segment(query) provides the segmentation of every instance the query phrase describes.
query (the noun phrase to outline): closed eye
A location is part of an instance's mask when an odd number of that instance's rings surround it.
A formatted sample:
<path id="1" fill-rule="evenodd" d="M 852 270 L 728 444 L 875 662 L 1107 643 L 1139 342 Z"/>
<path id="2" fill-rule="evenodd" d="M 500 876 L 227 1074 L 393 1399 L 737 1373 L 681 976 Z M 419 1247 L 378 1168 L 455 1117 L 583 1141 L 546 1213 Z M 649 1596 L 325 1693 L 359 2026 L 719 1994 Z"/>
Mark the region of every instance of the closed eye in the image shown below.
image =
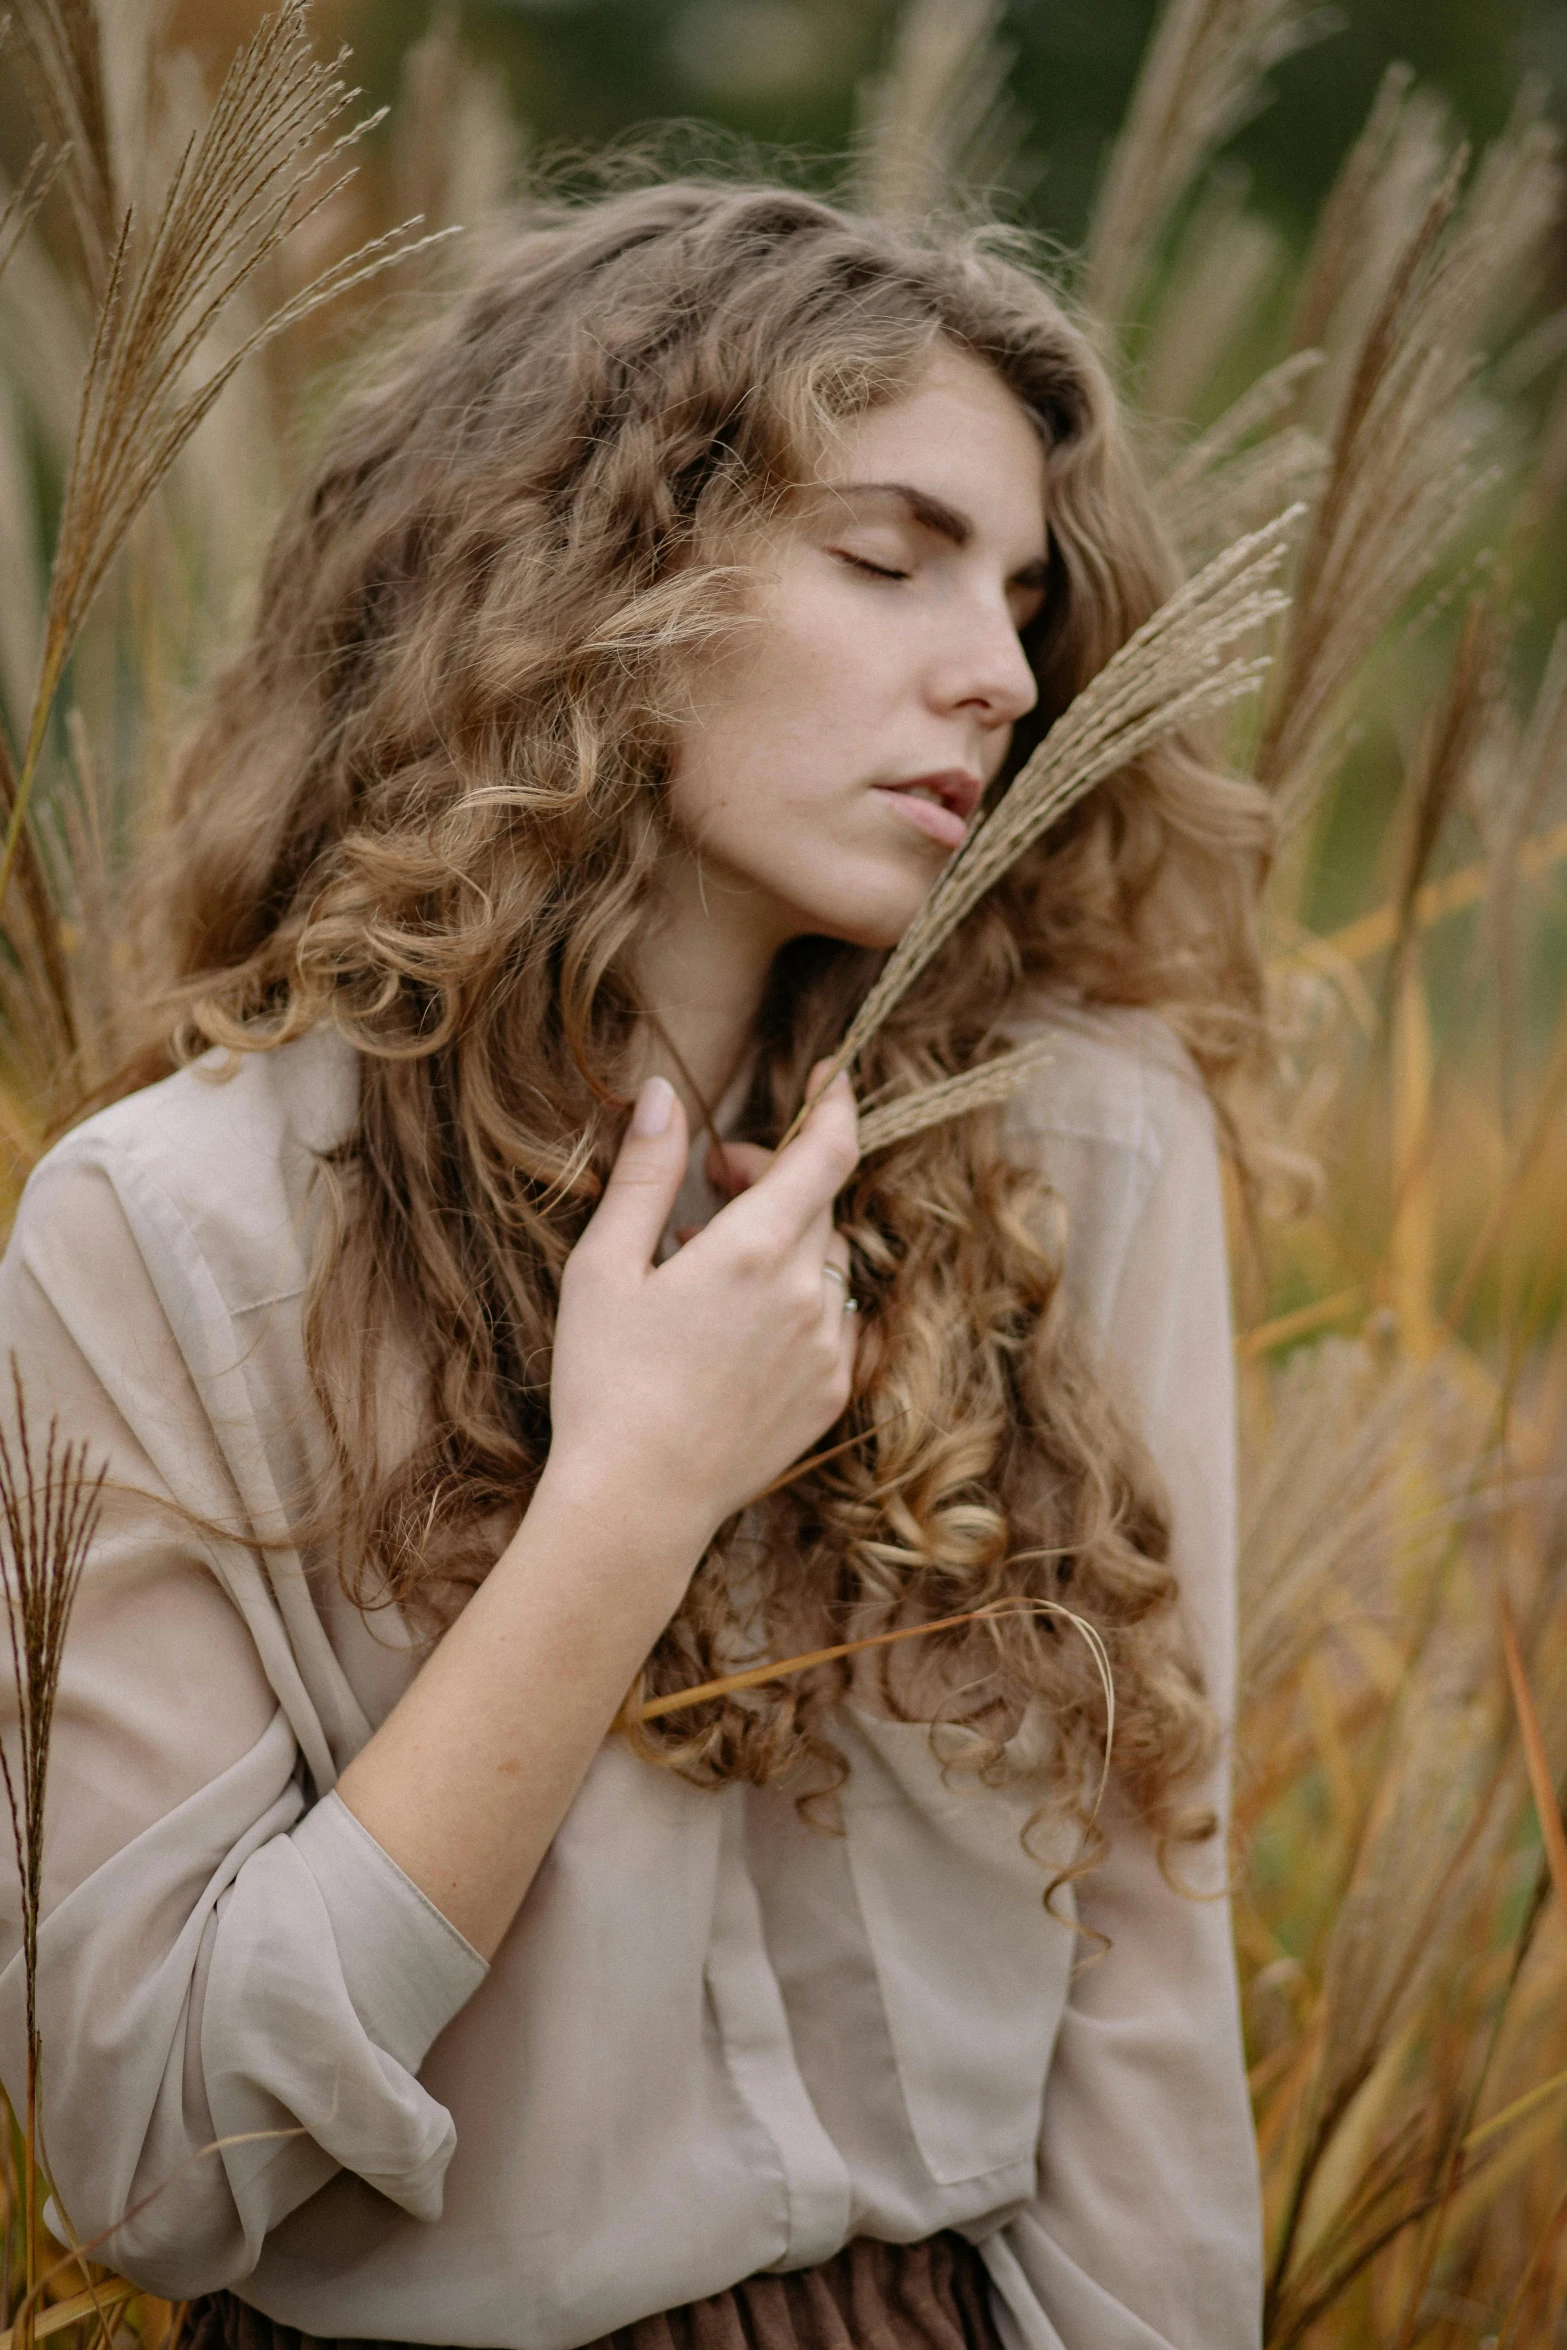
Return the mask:
<path id="1" fill-rule="evenodd" d="M 838 560 L 865 574 L 882 579 L 897 581 L 908 580 L 912 575 L 909 571 L 880 565 L 846 550 L 834 548 L 829 550 Z"/>

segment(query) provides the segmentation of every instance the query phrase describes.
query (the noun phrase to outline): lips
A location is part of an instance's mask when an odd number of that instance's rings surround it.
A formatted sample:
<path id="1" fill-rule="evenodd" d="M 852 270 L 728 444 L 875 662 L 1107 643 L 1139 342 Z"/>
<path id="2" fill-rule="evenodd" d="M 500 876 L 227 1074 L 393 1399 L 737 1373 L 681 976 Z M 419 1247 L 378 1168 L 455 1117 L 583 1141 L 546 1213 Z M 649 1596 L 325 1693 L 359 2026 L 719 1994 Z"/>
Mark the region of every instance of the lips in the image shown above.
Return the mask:
<path id="1" fill-rule="evenodd" d="M 873 787 L 906 821 L 948 850 L 959 847 L 984 790 L 981 779 L 966 770 L 937 771 Z"/>

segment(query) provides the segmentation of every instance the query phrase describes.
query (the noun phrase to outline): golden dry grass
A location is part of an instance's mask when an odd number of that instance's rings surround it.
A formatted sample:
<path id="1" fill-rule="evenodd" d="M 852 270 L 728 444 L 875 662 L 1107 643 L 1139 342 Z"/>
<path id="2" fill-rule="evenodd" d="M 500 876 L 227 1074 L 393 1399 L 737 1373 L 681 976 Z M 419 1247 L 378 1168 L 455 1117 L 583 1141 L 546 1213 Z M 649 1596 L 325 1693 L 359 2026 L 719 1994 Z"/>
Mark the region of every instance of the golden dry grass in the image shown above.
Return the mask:
<path id="1" fill-rule="evenodd" d="M 1341 2350 L 1567 2343 L 1567 1590 L 1567 1014 L 1567 638 L 1544 656 L 1520 598 L 1567 491 L 1566 333 L 1538 315 L 1537 271 L 1561 201 L 1553 139 L 1531 106 L 1478 165 L 1463 156 L 1439 105 L 1394 72 L 1300 263 L 1208 163 L 1272 62 L 1317 25 L 1288 0 L 1171 0 L 1105 183 L 1088 260 L 1108 347 L 1126 337 L 1172 531 L 1197 563 L 1299 497 L 1308 502 L 1262 707 L 1238 716 L 1232 749 L 1275 788 L 1289 828 L 1265 915 L 1283 1054 L 1267 1115 L 1280 1144 L 1262 1202 L 1235 1203 L 1243 1446 L 1243 1707 L 1237 1751 L 1237 1929 L 1269 2223 L 1269 2345 Z M 89 0 L 24 0 L 19 17 L 56 41 L 40 130 L 76 136 L 68 205 L 24 221 L 46 159 L 0 235 L 15 251 L 0 290 L 0 516 L 17 551 L 0 620 L 0 687 L 18 768 L 64 610 L 77 635 L 45 728 L 5 918 L 0 1153 L 10 1194 L 38 1149 L 68 1047 L 75 1084 L 112 1065 L 129 956 L 121 889 L 128 847 L 155 812 L 163 741 L 190 685 L 241 605 L 313 354 L 296 333 L 252 358 L 158 479 L 85 613 L 43 562 L 39 490 L 64 488 L 90 346 L 70 287 L 108 281 L 125 197 L 158 199 L 208 104 L 185 67 L 155 73 L 123 33 L 99 54 Z M 869 98 L 858 184 L 888 210 L 957 204 L 1015 139 L 992 6 L 909 9 L 889 72 Z M 512 126 L 443 30 L 416 51 L 381 186 L 386 213 L 483 224 L 516 161 Z M 386 227 L 360 182 L 264 259 L 167 397 L 183 402 L 267 320 Z M 60 2335 L 169 2344 L 178 2313 L 140 2297 Z M 68 2305 L 82 2279 L 62 2269 L 44 2298 Z"/>

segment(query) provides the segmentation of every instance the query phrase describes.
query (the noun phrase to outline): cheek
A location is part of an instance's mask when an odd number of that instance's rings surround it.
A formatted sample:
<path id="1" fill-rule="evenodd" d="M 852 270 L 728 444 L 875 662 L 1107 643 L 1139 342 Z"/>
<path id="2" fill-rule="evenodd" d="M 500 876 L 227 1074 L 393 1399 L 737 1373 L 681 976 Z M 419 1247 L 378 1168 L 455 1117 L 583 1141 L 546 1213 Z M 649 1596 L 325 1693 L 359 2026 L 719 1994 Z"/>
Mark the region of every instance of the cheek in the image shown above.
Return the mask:
<path id="1" fill-rule="evenodd" d="M 820 795 L 828 779 L 826 769 L 834 744 L 841 745 L 854 697 L 841 683 L 842 647 L 781 620 L 766 622 L 766 640 L 748 645 L 743 655 L 715 663 L 692 691 L 689 718 L 677 731 L 672 750 L 668 802 L 671 813 L 684 830 L 714 823 L 740 810 L 760 816 L 786 802 L 803 804 Z"/>
<path id="2" fill-rule="evenodd" d="M 798 744 L 787 745 L 748 726 L 712 725 L 692 734 L 682 745 L 667 788 L 666 811 L 675 831 L 687 842 L 755 880 L 768 880 L 781 859 L 788 863 L 791 849 L 811 836 L 811 784 L 820 771 Z"/>

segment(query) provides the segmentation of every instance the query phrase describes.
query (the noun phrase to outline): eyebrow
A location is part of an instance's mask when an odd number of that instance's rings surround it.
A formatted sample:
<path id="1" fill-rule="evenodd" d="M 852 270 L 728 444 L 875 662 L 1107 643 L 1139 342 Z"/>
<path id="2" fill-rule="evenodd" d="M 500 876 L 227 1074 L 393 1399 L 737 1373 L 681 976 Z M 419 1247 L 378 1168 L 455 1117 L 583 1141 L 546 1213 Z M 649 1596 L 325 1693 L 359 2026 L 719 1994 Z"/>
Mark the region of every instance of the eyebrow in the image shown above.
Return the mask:
<path id="1" fill-rule="evenodd" d="M 936 496 L 913 485 L 893 480 L 824 484 L 829 495 L 844 497 L 863 496 L 891 497 L 903 504 L 917 523 L 961 549 L 971 541 L 975 529 L 971 518 Z M 1027 562 L 1012 577 L 1012 584 L 1028 587 L 1044 586 L 1050 569 L 1048 555 Z"/>

